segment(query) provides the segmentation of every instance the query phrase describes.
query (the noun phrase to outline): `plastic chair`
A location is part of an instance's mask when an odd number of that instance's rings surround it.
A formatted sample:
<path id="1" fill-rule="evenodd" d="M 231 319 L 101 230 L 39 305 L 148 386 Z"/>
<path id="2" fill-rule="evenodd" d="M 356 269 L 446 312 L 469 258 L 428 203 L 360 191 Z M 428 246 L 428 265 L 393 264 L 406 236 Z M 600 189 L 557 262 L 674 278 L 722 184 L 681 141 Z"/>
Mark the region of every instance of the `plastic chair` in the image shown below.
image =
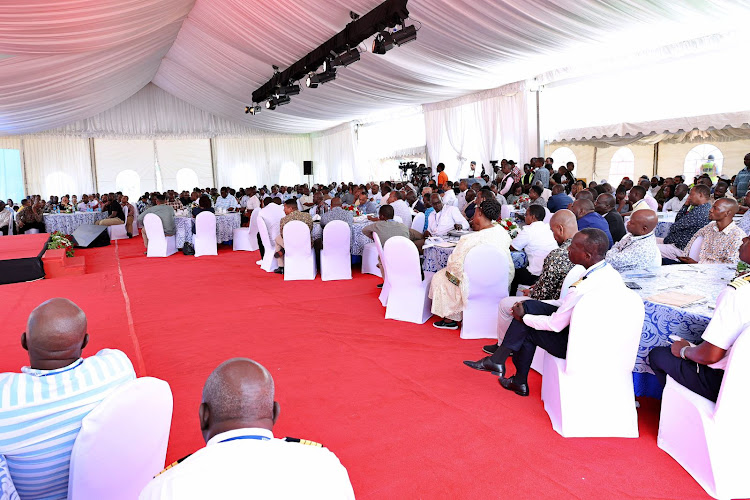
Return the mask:
<path id="1" fill-rule="evenodd" d="M 335 220 L 327 223 L 323 230 L 323 248 L 320 253 L 321 263 L 321 281 L 340 280 L 352 279 L 350 246 L 351 244 L 351 228 L 345 221 Z"/>
<path id="2" fill-rule="evenodd" d="M 387 307 L 387 302 L 391 286 L 388 280 L 386 263 L 382 244 L 381 243 L 379 237 L 376 233 L 373 233 L 373 238 L 378 256 L 379 257 L 383 273 L 382 277 L 384 281 L 379 295 L 379 299 L 383 307 Z"/>
<path id="3" fill-rule="evenodd" d="M 196 233 L 194 239 L 195 257 L 210 255 L 218 255 L 217 248 L 218 245 L 216 231 L 216 218 L 215 214 L 208 211 L 203 211 L 197 215 L 195 220 L 196 228 Z"/>
<path id="4" fill-rule="evenodd" d="M 127 235 L 126 224 L 107 226 L 107 229 L 110 240 L 128 239 Z M 128 206 L 122 208 L 125 217 L 125 221 L 127 221 L 128 213 Z"/>
<path id="5" fill-rule="evenodd" d="M 657 444 L 677 461 L 712 497 L 721 499 L 740 498 L 750 498 L 750 476 L 747 472 L 747 451 L 750 446 L 750 430 L 747 425 L 747 416 L 750 412 L 750 400 L 747 396 L 747 383 L 750 378 L 750 327 L 746 327 L 731 349 L 721 388 L 716 404 L 682 386 L 669 377 L 663 393 Z"/>
<path id="6" fill-rule="evenodd" d="M 468 280 L 468 295 L 464 311 L 460 337 L 464 339 L 497 338 L 498 307 L 500 300 L 508 296 L 508 259 L 497 249 L 488 245 L 480 245 L 468 251 L 464 263 L 464 273 Z"/>
<path id="7" fill-rule="evenodd" d="M 283 233 L 284 246 L 285 250 L 284 265 L 284 281 L 299 280 L 314 280 L 317 273 L 315 255 L 311 243 L 311 235 L 309 227 L 303 222 L 299 221 L 291 221 L 284 226 Z"/>
<path id="8" fill-rule="evenodd" d="M 70 464 L 68 498 L 74 500 L 106 499 L 111 500 L 134 500 L 150 480 L 164 468 L 173 407 L 173 399 L 169 385 L 164 381 L 146 376 L 124 384 L 98 404 L 82 421 L 82 426 L 73 446 Z"/>
<path id="9" fill-rule="evenodd" d="M 249 223 L 249 227 L 245 227 L 235 228 L 233 231 L 233 251 L 255 251 L 259 250 L 257 239 L 258 231 L 257 220 L 259 216 L 260 209 L 259 208 L 252 211 Z"/>
<path id="10" fill-rule="evenodd" d="M 561 291 L 559 300 L 562 301 L 569 292 L 569 289 L 572 284 L 577 281 L 585 274 L 586 270 L 582 265 L 575 265 L 568 273 L 565 278 L 561 287 Z M 532 361 L 531 368 L 539 373 L 543 375 L 543 371 L 544 359 L 546 354 L 545 350 L 537 346 L 534 357 Z"/>
<path id="11" fill-rule="evenodd" d="M 689 257 L 699 263 L 700 254 L 702 247 L 704 239 L 701 235 L 695 239 L 695 240 L 687 253 L 688 253 Z"/>
<path id="12" fill-rule="evenodd" d="M 268 231 L 265 223 L 262 218 L 258 217 L 257 220 L 258 232 L 265 250 L 264 256 L 261 262 L 261 269 L 267 272 L 273 272 L 278 266 L 276 260 L 273 256 L 275 247 L 275 242 L 270 242 Z"/>
<path id="13" fill-rule="evenodd" d="M 576 305 L 572 314 L 566 359 L 546 355 L 544 361 L 542 389 L 542 398 L 554 430 L 565 437 L 638 437 L 638 426 L 632 373 L 638 351 L 645 314 L 643 301 L 634 291 L 623 289 L 606 293 L 585 295 Z M 602 346 L 606 346 L 607 355 L 602 355 Z"/>
<path id="14" fill-rule="evenodd" d="M 167 257 L 177 252 L 176 245 L 176 239 L 174 235 L 170 236 L 165 236 L 161 219 L 156 215 L 152 213 L 147 213 L 144 218 L 143 221 L 148 240 L 147 257 Z"/>
<path id="15" fill-rule="evenodd" d="M 425 323 L 432 315 L 431 310 L 431 300 L 428 295 L 431 280 L 434 273 L 425 273 L 425 280 L 421 278 L 420 262 L 417 248 L 409 239 L 399 236 L 395 236 L 388 239 L 383 249 L 387 266 L 387 278 L 390 285 L 390 290 L 388 294 L 385 318 L 421 324 Z"/>
<path id="16" fill-rule="evenodd" d="M 415 230 L 423 234 L 424 230 L 425 214 L 421 212 L 414 216 L 411 227 L 411 229 Z"/>

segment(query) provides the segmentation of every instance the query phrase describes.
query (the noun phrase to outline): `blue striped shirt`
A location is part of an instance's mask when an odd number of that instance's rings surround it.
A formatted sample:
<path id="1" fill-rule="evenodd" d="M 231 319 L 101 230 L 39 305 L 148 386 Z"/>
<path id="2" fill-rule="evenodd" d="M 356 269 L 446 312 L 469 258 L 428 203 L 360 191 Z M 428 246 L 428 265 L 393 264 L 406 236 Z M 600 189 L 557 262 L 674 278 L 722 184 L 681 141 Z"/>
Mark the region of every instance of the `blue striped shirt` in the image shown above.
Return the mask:
<path id="1" fill-rule="evenodd" d="M 132 364 L 125 354 L 118 350 L 104 349 L 91 357 L 79 359 L 66 367 L 55 370 L 38 370 L 23 366 L 22 373 L 0 373 L 0 484 L 6 484 L 5 478 L 9 475 L 21 500 L 36 499 L 63 499 L 67 497 L 70 455 L 83 418 L 103 399 L 122 383 L 135 379 L 135 373 Z M 0 498 L 5 497 L 5 492 L 1 492 Z"/>

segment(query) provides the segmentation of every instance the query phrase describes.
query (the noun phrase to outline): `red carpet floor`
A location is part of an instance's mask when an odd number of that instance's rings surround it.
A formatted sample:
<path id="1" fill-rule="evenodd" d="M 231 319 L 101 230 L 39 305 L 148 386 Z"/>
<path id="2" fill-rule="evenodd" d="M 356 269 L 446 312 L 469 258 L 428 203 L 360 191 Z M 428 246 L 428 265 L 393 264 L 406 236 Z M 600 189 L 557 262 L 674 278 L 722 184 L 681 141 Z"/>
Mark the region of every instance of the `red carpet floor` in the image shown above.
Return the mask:
<path id="1" fill-rule="evenodd" d="M 266 366 L 274 375 L 281 412 L 274 434 L 320 441 L 336 453 L 348 470 L 359 499 L 434 498 L 708 498 L 696 482 L 656 444 L 659 402 L 645 398 L 639 411 L 640 439 L 564 439 L 553 431 L 540 399 L 540 376 L 531 374 L 531 397 L 521 398 L 500 388 L 495 377 L 465 368 L 460 361 L 481 358 L 483 341 L 459 340 L 458 333 L 434 329 L 430 324 L 418 325 L 384 320 L 384 311 L 377 299 L 377 278 L 355 272 L 354 280 L 338 282 L 284 282 L 279 275 L 263 273 L 255 264 L 259 254 L 221 249 L 218 257 L 188 257 L 178 254 L 166 259 L 146 259 L 140 237 L 103 248 L 77 251 L 87 259 L 87 275 L 0 287 L 0 303 L 4 323 L 1 347 L 0 371 L 17 371 L 28 361 L 19 341 L 28 313 L 43 300 L 60 295 L 78 303 L 88 314 L 91 342 L 84 353 L 90 355 L 105 347 L 119 348 L 129 355 L 140 376 L 153 376 L 169 381 L 176 402 L 167 461 L 183 456 L 203 446 L 197 416 L 203 382 L 214 367 L 230 357 L 251 357 Z"/>

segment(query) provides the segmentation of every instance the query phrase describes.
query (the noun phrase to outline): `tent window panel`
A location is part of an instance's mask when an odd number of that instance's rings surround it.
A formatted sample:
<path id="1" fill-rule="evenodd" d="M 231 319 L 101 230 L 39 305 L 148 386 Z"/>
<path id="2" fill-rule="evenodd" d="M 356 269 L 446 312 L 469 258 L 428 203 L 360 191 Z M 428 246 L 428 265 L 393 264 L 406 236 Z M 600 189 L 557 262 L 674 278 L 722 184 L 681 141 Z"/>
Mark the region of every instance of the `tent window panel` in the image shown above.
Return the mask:
<path id="1" fill-rule="evenodd" d="M 22 168 L 20 150 L 16 149 L 0 149 L 0 198 L 4 201 L 11 199 L 18 203 L 24 196 L 24 185 Z"/>
<path id="2" fill-rule="evenodd" d="M 702 144 L 693 148 L 687 153 L 684 164 L 684 175 L 687 184 L 691 184 L 694 178 L 708 172 L 714 181 L 722 172 L 724 157 L 720 149 L 714 145 L 710 144 Z"/>
<path id="3" fill-rule="evenodd" d="M 610 165 L 610 171 L 607 179 L 609 184 L 613 186 L 618 186 L 624 177 L 628 177 L 632 179 L 634 175 L 634 171 L 635 163 L 634 154 L 630 148 L 626 147 L 621 147 L 616 151 L 611 160 Z"/>
<path id="4" fill-rule="evenodd" d="M 561 166 L 565 166 L 569 162 L 573 162 L 574 166 L 573 173 L 575 174 L 578 162 L 575 154 L 570 148 L 566 147 L 560 147 L 555 150 L 550 156 L 554 160 L 553 165 L 556 169 Z"/>

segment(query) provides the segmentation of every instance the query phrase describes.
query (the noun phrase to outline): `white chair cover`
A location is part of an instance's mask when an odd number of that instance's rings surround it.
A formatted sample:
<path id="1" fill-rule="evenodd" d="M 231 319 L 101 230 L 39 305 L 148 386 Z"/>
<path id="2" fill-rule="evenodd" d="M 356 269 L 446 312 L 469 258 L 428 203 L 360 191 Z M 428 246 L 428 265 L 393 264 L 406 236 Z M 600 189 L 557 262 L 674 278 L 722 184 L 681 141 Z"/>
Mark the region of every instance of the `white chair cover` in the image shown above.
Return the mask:
<path id="1" fill-rule="evenodd" d="M 580 279 L 585 273 L 586 269 L 580 265 L 575 265 L 568 273 L 565 278 L 561 287 L 561 292 L 559 300 L 562 301 L 569 292 L 569 289 L 572 284 Z M 543 375 L 543 370 L 544 360 L 546 353 L 544 349 L 537 347 L 532 362 L 531 368 Z"/>
<path id="2" fill-rule="evenodd" d="M 283 234 L 284 246 L 285 250 L 284 265 L 284 281 L 297 280 L 314 280 L 317 273 L 315 254 L 311 245 L 311 233 L 309 228 L 304 222 L 298 221 L 292 221 L 284 225 Z"/>
<path id="3" fill-rule="evenodd" d="M 381 271 L 378 267 L 378 251 L 375 243 L 368 243 L 363 247 L 362 258 L 362 274 L 371 274 L 377 276 L 382 277 Z"/>
<path id="4" fill-rule="evenodd" d="M 195 220 L 196 232 L 194 239 L 195 257 L 207 255 L 217 255 L 217 245 L 218 247 L 216 232 L 216 218 L 215 214 L 208 211 L 203 211 L 197 215 Z"/>
<path id="5" fill-rule="evenodd" d="M 35 228 L 33 228 L 26 231 L 22 234 L 39 234 L 40 232 L 40 230 Z"/>
<path id="6" fill-rule="evenodd" d="M 147 257 L 166 257 L 176 253 L 176 241 L 175 236 L 165 236 L 163 226 L 160 218 L 153 213 L 145 214 L 143 221 L 148 240 Z"/>
<path id="7" fill-rule="evenodd" d="M 411 229 L 415 230 L 421 233 L 425 232 L 424 231 L 425 214 L 419 211 L 414 217 L 412 222 Z"/>
<path id="8" fill-rule="evenodd" d="M 418 251 L 414 243 L 404 237 L 396 236 L 388 239 L 384 247 L 385 262 L 387 263 L 387 278 L 390 285 L 387 302 L 385 318 L 421 324 L 425 323 L 432 315 L 431 310 L 431 300 L 428 295 L 433 273 L 425 273 L 425 280 L 421 276 L 420 263 Z"/>
<path id="9" fill-rule="evenodd" d="M 637 294 L 627 288 L 604 294 L 584 296 L 576 305 L 571 320 L 566 359 L 560 359 L 550 355 L 545 356 L 543 372 L 542 393 L 545 408 L 551 420 L 553 428 L 564 437 L 638 437 L 638 429 L 632 373 L 638 351 L 645 314 L 643 302 Z M 606 349 L 606 355 L 602 355 L 602 349 Z"/>
<path id="10" fill-rule="evenodd" d="M 468 251 L 464 263 L 464 273 L 467 277 L 469 286 L 466 306 L 463 312 L 463 319 L 460 337 L 464 339 L 497 338 L 498 307 L 500 300 L 508 296 L 508 266 L 507 259 L 496 249 L 488 245 L 480 245 Z"/>
<path id="11" fill-rule="evenodd" d="M 8 229 L 8 234 L 6 235 L 10 236 L 14 234 L 13 232 L 13 228 L 15 221 L 16 212 L 11 208 L 8 206 L 6 206 L 5 210 L 7 210 L 11 212 L 12 216 Z M 2 235 L 4 234 L 0 233 L 0 237 L 4 236 Z"/>
<path id="12" fill-rule="evenodd" d="M 704 239 L 701 235 L 694 240 L 693 245 L 689 248 L 688 253 L 689 257 L 697 262 L 699 261 L 700 253 Z"/>
<path id="13" fill-rule="evenodd" d="M 127 235 L 126 224 L 107 226 L 107 229 L 110 240 L 128 239 Z M 128 211 L 128 207 L 122 207 L 125 218 L 125 222 L 127 222 Z"/>
<path id="14" fill-rule="evenodd" d="M 254 251 L 259 250 L 257 239 L 258 232 L 257 221 L 259 217 L 260 207 L 252 211 L 248 227 L 242 227 L 233 229 L 233 235 L 232 239 L 233 247 L 233 251 Z"/>
<path id="15" fill-rule="evenodd" d="M 679 384 L 669 377 L 663 394 L 657 444 L 677 461 L 712 497 L 721 499 L 750 498 L 750 476 L 748 472 L 747 452 L 750 447 L 750 429 L 747 424 L 747 417 L 750 413 L 750 398 L 746 395 L 750 376 L 750 326 L 747 326 L 731 349 L 719 396 L 715 404 Z"/>
<path id="16" fill-rule="evenodd" d="M 351 227 L 345 221 L 335 220 L 327 223 L 323 231 L 323 248 L 321 251 L 321 278 L 323 281 L 352 279 L 350 246 L 351 242 Z"/>
<path id="17" fill-rule="evenodd" d="M 82 421 L 82 426 L 74 444 L 71 456 L 68 492 L 68 498 L 72 500 L 90 500 L 94 499 L 123 500 L 136 499 L 148 482 L 164 468 L 173 406 L 172 394 L 168 384 L 162 380 L 145 377 L 124 384 L 98 404 Z"/>
<path id="18" fill-rule="evenodd" d="M 546 207 L 544 207 L 545 213 L 545 217 L 543 221 L 544 223 L 549 224 L 551 219 L 552 215 L 551 211 Z"/>
<path id="19" fill-rule="evenodd" d="M 394 221 L 401 223 L 403 223 L 403 219 L 400 216 L 396 215 L 393 218 Z"/>
<path id="20" fill-rule="evenodd" d="M 502 205 L 501 208 L 501 218 L 505 219 L 510 217 L 511 205 Z"/>
<path id="21" fill-rule="evenodd" d="M 138 208 L 136 203 L 132 203 L 131 206 L 132 204 L 134 210 L 133 217 L 132 232 L 131 234 L 136 237 L 139 233 L 139 229 L 138 216 L 139 215 Z M 127 212 L 126 214 L 126 220 L 127 218 Z M 127 224 L 127 219 L 126 222 Z"/>
<path id="22" fill-rule="evenodd" d="M 261 265 L 261 269 L 267 272 L 273 272 L 278 266 L 276 260 L 273 256 L 275 247 L 275 242 L 270 242 L 267 228 L 262 218 L 257 217 L 258 232 L 265 250 Z"/>
<path id="23" fill-rule="evenodd" d="M 379 295 L 379 299 L 383 307 L 387 307 L 387 301 L 391 286 L 387 278 L 387 272 L 385 258 L 382 245 L 380 241 L 379 236 L 375 233 L 373 233 L 373 238 L 378 256 L 379 257 L 383 273 L 382 277 L 384 281 Z"/>

